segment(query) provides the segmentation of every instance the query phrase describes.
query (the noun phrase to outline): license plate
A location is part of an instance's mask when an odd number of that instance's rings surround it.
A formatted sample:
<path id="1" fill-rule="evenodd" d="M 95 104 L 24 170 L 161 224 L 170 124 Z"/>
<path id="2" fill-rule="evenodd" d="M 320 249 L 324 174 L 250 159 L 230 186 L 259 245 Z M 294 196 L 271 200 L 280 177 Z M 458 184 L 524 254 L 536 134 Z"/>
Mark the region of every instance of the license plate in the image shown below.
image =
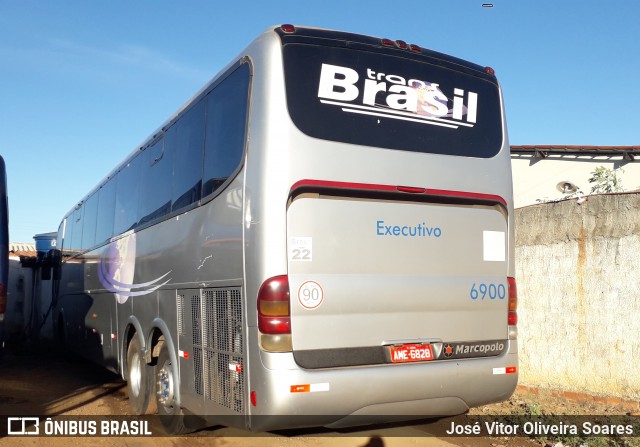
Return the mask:
<path id="1" fill-rule="evenodd" d="M 406 345 L 394 346 L 390 346 L 391 360 L 394 363 L 401 363 L 414 362 L 429 361 L 434 359 L 433 350 L 432 346 L 429 344 L 424 345 L 422 344 L 404 344 Z"/>

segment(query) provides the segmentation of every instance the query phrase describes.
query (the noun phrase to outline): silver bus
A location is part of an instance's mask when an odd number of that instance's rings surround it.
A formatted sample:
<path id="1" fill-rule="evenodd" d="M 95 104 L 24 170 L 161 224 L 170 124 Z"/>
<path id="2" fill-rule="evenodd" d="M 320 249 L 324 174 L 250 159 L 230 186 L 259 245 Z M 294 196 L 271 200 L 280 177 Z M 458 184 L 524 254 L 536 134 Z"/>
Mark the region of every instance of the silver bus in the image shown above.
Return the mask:
<path id="1" fill-rule="evenodd" d="M 509 148 L 501 92 L 493 70 L 405 42 L 334 31 L 285 25 L 265 31 L 67 213 L 59 227 L 60 262 L 55 277 L 55 321 L 59 338 L 68 347 L 122 375 L 127 381 L 132 409 L 138 414 L 158 412 L 170 433 L 194 428 L 185 416 L 196 415 L 202 424 L 234 425 L 255 431 L 304 426 L 343 426 L 459 414 L 475 406 L 507 399 L 517 386 L 517 330 L 512 187 Z"/>

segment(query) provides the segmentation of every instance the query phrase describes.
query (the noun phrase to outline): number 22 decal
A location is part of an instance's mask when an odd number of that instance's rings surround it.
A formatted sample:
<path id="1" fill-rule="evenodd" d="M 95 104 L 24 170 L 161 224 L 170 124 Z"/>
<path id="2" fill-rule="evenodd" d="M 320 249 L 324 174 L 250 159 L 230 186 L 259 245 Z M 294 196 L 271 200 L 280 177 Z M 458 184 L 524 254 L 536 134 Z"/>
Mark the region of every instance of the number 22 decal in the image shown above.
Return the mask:
<path id="1" fill-rule="evenodd" d="M 291 260 L 311 260 L 311 251 L 308 249 L 304 248 L 302 249 L 292 249 L 292 255 Z"/>
<path id="2" fill-rule="evenodd" d="M 312 237 L 300 236 L 290 237 L 288 245 L 288 261 L 312 261 L 313 255 L 313 241 Z"/>

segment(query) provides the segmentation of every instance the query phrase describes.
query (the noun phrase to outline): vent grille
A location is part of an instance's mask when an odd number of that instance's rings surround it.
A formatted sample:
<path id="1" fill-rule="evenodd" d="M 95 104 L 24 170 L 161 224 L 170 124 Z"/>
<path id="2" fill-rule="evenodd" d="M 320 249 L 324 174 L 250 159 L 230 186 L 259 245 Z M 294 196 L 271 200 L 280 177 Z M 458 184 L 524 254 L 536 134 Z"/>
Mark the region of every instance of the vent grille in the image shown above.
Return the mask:
<path id="1" fill-rule="evenodd" d="M 199 295 L 194 295 L 191 300 L 192 304 L 192 311 L 193 343 L 195 347 L 197 345 L 202 346 L 202 335 L 201 324 L 202 320 L 201 315 L 201 300 Z"/>
<path id="2" fill-rule="evenodd" d="M 195 390 L 198 395 L 203 395 L 204 392 L 203 387 L 203 372 L 202 351 L 201 347 L 202 333 L 201 324 L 202 320 L 201 315 L 201 299 L 199 293 L 194 293 L 191 298 L 192 312 L 192 340 L 194 347 L 194 372 Z"/>
<path id="3" fill-rule="evenodd" d="M 178 336 L 184 336 L 184 294 L 177 294 L 177 314 Z"/>
<path id="4" fill-rule="evenodd" d="M 205 347 L 220 351 L 242 355 L 242 318 L 240 294 L 240 290 L 205 290 L 203 293 L 205 308 L 204 330 L 205 336 Z"/>
<path id="5" fill-rule="evenodd" d="M 239 289 L 203 289 L 200 296 L 192 297 L 193 334 L 196 392 L 209 400 L 238 413 L 243 412 L 245 395 L 243 326 L 241 293 Z"/>

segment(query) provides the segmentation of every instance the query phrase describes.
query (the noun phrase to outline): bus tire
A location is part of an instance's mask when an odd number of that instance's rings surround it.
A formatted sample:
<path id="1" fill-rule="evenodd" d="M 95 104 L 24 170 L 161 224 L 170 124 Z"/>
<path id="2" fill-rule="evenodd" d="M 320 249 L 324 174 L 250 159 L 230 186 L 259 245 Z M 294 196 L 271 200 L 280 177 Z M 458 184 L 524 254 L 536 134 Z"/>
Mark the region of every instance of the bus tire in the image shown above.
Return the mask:
<path id="1" fill-rule="evenodd" d="M 149 410 L 149 404 L 153 394 L 153 382 L 154 376 L 152 367 L 146 364 L 144 354 L 138 339 L 135 335 L 128 346 L 127 355 L 127 387 L 130 404 L 132 409 L 136 415 L 148 414 Z"/>
<path id="2" fill-rule="evenodd" d="M 191 431 L 185 424 L 185 419 L 183 411 L 177 401 L 175 392 L 178 388 L 179 384 L 175 366 L 171 358 L 167 347 L 163 340 L 160 343 L 159 354 L 155 368 L 156 388 L 156 398 L 157 412 L 163 427 L 167 434 L 177 435 L 187 433 Z"/>

